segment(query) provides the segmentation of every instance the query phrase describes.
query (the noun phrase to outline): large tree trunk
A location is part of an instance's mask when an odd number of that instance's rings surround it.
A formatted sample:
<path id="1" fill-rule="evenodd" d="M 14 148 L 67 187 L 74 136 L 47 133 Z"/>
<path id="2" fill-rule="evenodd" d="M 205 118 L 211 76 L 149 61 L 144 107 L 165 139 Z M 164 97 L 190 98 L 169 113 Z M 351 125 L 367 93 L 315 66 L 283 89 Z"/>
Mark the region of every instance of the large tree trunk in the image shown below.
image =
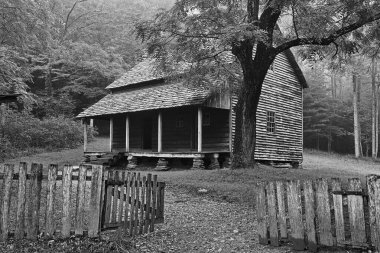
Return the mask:
<path id="1" fill-rule="evenodd" d="M 358 107 L 358 82 L 357 77 L 354 73 L 353 78 L 353 99 L 354 119 L 354 132 L 355 152 L 355 157 L 358 158 L 360 157 L 360 139 L 359 126 Z"/>
<path id="2" fill-rule="evenodd" d="M 247 44 L 243 43 L 238 47 L 233 48 L 233 54 L 239 59 L 243 72 L 243 85 L 238 97 L 238 102 L 236 106 L 236 119 L 233 163 L 235 167 L 250 167 L 254 165 L 255 161 L 254 153 L 256 144 L 256 115 L 263 82 L 270 65 L 273 61 L 274 57 L 269 57 L 269 53 L 265 50 L 266 46 L 261 43 L 261 50 L 257 50 L 257 54 L 254 61 L 252 58 L 253 47 L 249 41 Z"/>
<path id="3" fill-rule="evenodd" d="M 378 119 L 377 110 L 377 93 L 376 76 L 376 72 L 377 68 L 376 64 L 376 59 L 374 56 L 372 59 L 372 69 L 371 73 L 372 85 L 372 158 L 377 158 L 377 137 L 378 139 L 377 132 L 377 123 Z"/>

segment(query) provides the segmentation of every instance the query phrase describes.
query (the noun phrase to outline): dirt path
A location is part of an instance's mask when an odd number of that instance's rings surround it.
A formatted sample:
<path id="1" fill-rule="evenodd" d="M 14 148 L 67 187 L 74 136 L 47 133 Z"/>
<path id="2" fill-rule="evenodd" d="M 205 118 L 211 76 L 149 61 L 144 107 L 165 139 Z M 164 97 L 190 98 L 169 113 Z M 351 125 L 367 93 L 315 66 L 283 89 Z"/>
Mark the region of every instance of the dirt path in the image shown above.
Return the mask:
<path id="1" fill-rule="evenodd" d="M 263 246 L 258 244 L 258 237 L 256 231 L 256 223 L 253 211 L 247 206 L 231 203 L 213 201 L 205 195 L 194 196 L 183 193 L 174 192 L 169 187 L 165 194 L 165 223 L 158 226 L 154 233 L 138 237 L 136 241 L 136 247 L 135 252 L 242 252 L 289 252 L 289 250 L 284 248 L 277 249 Z"/>

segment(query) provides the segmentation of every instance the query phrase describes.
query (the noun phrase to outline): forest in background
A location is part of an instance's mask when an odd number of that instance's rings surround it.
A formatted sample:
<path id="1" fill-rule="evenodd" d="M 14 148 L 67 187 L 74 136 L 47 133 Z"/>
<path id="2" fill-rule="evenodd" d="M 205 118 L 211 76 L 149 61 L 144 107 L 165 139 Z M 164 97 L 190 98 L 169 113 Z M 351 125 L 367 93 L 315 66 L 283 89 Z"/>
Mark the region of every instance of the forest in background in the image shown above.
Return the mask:
<path id="1" fill-rule="evenodd" d="M 135 39 L 131 32 L 136 21 L 151 17 L 161 8 L 168 8 L 175 1 L 171 0 L 103 0 L 99 1 L 87 0 L 0 0 L 0 94 L 21 94 L 16 105 L 11 103 L 2 115 L 5 121 L 0 132 L 0 158 L 17 155 L 19 151 L 32 152 L 42 149 L 68 148 L 79 145 L 82 141 L 82 129 L 80 123 L 72 119 L 82 110 L 103 97 L 107 92 L 103 89 L 135 64 L 141 57 L 143 44 Z"/>
<path id="2" fill-rule="evenodd" d="M 375 50 L 376 56 L 368 55 L 361 51 L 355 54 L 349 56 L 349 59 L 340 59 L 338 62 L 336 58 L 331 57 L 318 61 L 304 61 L 302 65 L 304 73 L 309 85 L 304 91 L 304 147 L 331 152 L 336 152 L 344 154 L 355 154 L 355 128 L 354 126 L 355 96 L 357 101 L 357 110 L 359 142 L 359 156 L 373 156 L 375 152 L 377 157 L 378 150 L 371 151 L 377 148 L 379 136 L 378 135 L 378 118 L 379 110 L 378 95 L 374 98 L 373 94 L 374 88 L 377 95 L 379 90 L 379 78 L 377 62 L 377 50 Z M 373 139 L 372 134 L 373 120 L 376 124 L 375 128 L 377 133 L 377 142 L 372 146 Z M 374 99 L 376 102 L 375 108 L 377 117 L 373 119 L 372 108 Z"/>
<path id="3" fill-rule="evenodd" d="M 78 145 L 82 142 L 81 123 L 72 119 L 75 115 L 104 96 L 107 92 L 103 89 L 141 59 L 144 45 L 131 33 L 136 21 L 152 18 L 160 8 L 169 8 L 176 0 L 60 0 L 0 0 L 0 39 L 0 94 L 16 93 L 22 94 L 17 104 L 10 105 L 4 116 L 6 123 L 1 131 L 0 142 L 0 158 L 9 155 L 14 155 L 21 150 L 69 148 Z M 376 69 L 372 69 L 372 59 L 377 57 L 377 43 L 365 43 L 363 38 L 357 38 L 359 47 L 354 47 L 348 55 L 338 55 L 331 51 L 330 55 L 319 58 L 312 54 L 299 56 L 300 63 L 310 87 L 304 91 L 304 147 L 343 153 L 355 153 L 354 139 L 353 74 L 355 72 L 355 87 L 360 87 L 357 92 L 360 129 L 361 154 L 369 156 L 372 151 L 372 125 L 373 75 L 375 75 L 376 89 L 377 94 L 379 79 Z"/>

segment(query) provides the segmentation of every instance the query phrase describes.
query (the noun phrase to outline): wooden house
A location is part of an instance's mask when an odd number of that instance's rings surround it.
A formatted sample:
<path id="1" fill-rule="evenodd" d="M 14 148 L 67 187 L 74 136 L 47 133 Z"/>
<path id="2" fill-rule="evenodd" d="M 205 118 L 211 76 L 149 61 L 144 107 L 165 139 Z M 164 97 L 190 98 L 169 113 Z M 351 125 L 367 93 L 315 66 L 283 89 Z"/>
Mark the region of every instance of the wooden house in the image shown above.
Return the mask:
<path id="1" fill-rule="evenodd" d="M 167 160 L 171 158 L 193 158 L 193 168 L 204 168 L 204 158 L 211 159 L 211 166 L 218 167 L 218 160 L 228 160 L 231 154 L 234 140 L 235 116 L 233 108 L 236 103 L 236 98 L 232 97 L 228 93 L 214 95 L 208 88 L 185 85 L 183 81 L 171 81 L 163 74 L 158 74 L 153 70 L 154 60 L 150 59 L 145 59 L 121 77 L 106 88 L 110 92 L 105 97 L 79 114 L 78 118 L 86 119 L 100 118 L 109 120 L 110 128 L 110 138 L 109 149 L 105 152 L 112 152 L 128 156 L 130 168 L 136 164 L 136 157 L 155 157 L 159 158 L 157 166 L 164 169 L 167 165 Z M 273 65 L 273 69 L 269 70 L 264 83 L 257 115 L 257 142 L 255 156 L 257 160 L 279 163 L 289 163 L 298 164 L 302 161 L 303 131 L 302 91 L 307 85 L 304 77 L 291 52 L 287 51 L 276 58 Z M 91 154 L 91 150 L 86 150 L 85 142 L 85 154 Z"/>

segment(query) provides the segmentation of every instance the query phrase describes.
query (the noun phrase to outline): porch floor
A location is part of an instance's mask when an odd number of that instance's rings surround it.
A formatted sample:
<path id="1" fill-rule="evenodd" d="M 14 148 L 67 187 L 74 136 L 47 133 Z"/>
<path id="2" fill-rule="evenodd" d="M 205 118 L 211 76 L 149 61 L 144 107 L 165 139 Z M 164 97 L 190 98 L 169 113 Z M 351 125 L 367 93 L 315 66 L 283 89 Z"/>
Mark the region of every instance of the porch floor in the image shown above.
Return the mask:
<path id="1" fill-rule="evenodd" d="M 120 153 L 124 154 L 124 156 L 133 155 L 131 156 L 142 157 L 147 157 L 168 158 L 202 158 L 209 154 L 227 154 L 231 152 L 227 151 L 204 151 L 200 152 L 194 151 L 180 151 L 164 152 L 142 151 L 144 150 L 138 151 L 132 151 L 128 152 L 115 150 L 111 152 L 107 151 L 88 151 L 83 153 L 86 155 L 99 155 L 114 154 L 116 155 Z"/>

